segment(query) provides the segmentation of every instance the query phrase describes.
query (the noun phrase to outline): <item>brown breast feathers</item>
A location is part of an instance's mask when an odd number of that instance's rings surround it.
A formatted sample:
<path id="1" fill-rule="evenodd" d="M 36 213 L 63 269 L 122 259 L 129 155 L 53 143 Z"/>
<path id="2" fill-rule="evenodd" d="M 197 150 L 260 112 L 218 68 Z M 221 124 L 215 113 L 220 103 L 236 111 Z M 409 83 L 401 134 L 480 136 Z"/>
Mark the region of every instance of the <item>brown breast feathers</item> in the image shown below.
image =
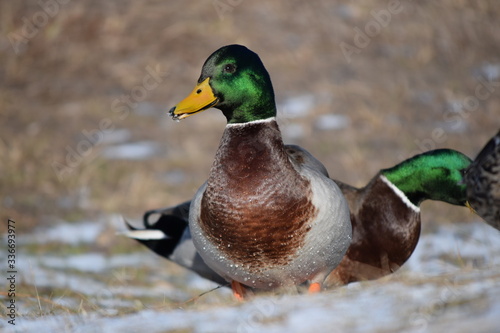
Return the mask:
<path id="1" fill-rule="evenodd" d="M 201 203 L 201 227 L 211 240 L 218 246 L 220 250 L 233 260 L 257 269 L 263 264 L 277 266 L 286 265 L 288 258 L 304 243 L 304 235 L 310 227 L 308 221 L 315 216 L 315 208 L 310 201 L 311 191 L 309 182 L 300 176 L 289 162 L 283 147 L 280 133 L 276 121 L 227 127 L 210 173 L 208 184 Z"/>

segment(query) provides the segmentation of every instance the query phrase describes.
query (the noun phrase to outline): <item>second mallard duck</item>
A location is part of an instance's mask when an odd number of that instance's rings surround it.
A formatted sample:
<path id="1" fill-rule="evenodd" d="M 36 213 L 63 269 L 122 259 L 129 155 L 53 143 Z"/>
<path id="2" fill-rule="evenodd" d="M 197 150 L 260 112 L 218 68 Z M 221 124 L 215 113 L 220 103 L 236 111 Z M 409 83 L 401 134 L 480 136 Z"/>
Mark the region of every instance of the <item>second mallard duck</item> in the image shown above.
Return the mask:
<path id="1" fill-rule="evenodd" d="M 328 277 L 327 285 L 342 285 L 352 282 L 379 278 L 395 271 L 409 259 L 419 240 L 421 224 L 420 205 L 424 200 L 436 200 L 462 206 L 466 206 L 466 188 L 462 183 L 462 171 L 470 165 L 471 161 L 468 157 L 457 151 L 449 149 L 439 149 L 417 155 L 391 168 L 381 170 L 364 188 L 356 188 L 338 181 L 337 182 L 349 203 L 353 228 L 353 241 L 342 262 Z"/>
<path id="2" fill-rule="evenodd" d="M 221 110 L 227 119 L 227 124 L 206 183 L 198 191 L 191 202 L 189 214 L 189 226 L 194 244 L 200 255 L 208 266 L 232 284 L 235 295 L 240 298 L 244 292 L 244 286 L 265 290 L 297 285 L 308 282 L 311 293 L 320 289 L 326 277 L 341 261 L 351 241 L 351 228 L 348 205 L 338 186 L 315 167 L 290 157 L 285 148 L 276 120 L 276 107 L 272 85 L 269 75 L 257 54 L 240 45 L 230 45 L 221 48 L 212 54 L 205 62 L 197 85 L 190 95 L 170 110 L 173 119 L 182 119 L 211 107 Z"/>

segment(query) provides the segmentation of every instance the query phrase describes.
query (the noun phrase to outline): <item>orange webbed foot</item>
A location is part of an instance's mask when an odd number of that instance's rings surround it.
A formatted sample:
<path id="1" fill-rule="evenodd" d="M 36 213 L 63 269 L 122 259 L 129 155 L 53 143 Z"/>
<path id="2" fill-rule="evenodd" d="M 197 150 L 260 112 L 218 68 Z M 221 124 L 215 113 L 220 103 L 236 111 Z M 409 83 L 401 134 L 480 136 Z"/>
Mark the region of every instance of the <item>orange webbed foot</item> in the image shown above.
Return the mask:
<path id="1" fill-rule="evenodd" d="M 233 292 L 234 297 L 239 301 L 243 301 L 245 298 L 247 294 L 247 290 L 246 289 L 242 284 L 238 282 L 233 280 L 231 283 L 231 287 Z"/>
<path id="2" fill-rule="evenodd" d="M 308 289 L 308 293 L 311 294 L 319 293 L 321 290 L 321 284 L 317 282 L 310 284 L 310 285 Z"/>

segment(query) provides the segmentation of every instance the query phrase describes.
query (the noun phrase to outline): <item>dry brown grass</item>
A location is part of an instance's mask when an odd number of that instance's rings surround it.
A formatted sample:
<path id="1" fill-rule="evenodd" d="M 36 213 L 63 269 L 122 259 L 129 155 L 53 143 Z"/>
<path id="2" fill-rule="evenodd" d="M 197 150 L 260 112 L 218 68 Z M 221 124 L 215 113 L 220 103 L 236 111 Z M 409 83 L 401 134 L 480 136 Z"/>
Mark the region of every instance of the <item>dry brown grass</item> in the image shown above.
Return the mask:
<path id="1" fill-rule="evenodd" d="M 206 177 L 224 124 L 222 116 L 213 110 L 176 125 L 169 121 L 165 111 L 191 89 L 199 74 L 201 64 L 212 51 L 225 44 L 241 43 L 258 52 L 272 75 L 278 101 L 299 94 L 325 94 L 333 97 L 329 104 L 320 106 L 306 118 L 281 121 L 282 127 L 299 122 L 310 135 L 294 142 L 307 148 L 323 161 L 333 177 L 358 186 L 366 183 L 380 168 L 392 166 L 419 149 L 415 142 L 430 138 L 434 128 L 446 126 L 447 139 L 431 148 L 450 147 L 474 156 L 499 126 L 500 94 L 498 89 L 464 120 L 464 132 L 451 132 L 444 118 L 451 102 L 474 94 L 479 69 L 483 64 L 500 64 L 500 9 L 495 1 L 468 2 L 464 1 L 401 1 L 403 9 L 348 64 L 338 45 L 342 42 L 353 44 L 355 26 L 362 29 L 372 19 L 370 11 L 388 9 L 385 1 L 332 2 L 320 1 L 278 1 L 272 2 L 244 1 L 219 16 L 211 1 L 149 1 L 70 2 L 61 8 L 16 55 L 8 39 L 9 33 L 22 31 L 24 17 L 30 19 L 41 10 L 37 2 L 4 1 L 1 5 L 0 78 L 0 157 L 2 214 L 18 220 L 20 228 L 30 228 L 39 223 L 48 223 L 56 217 L 70 219 L 95 216 L 105 212 L 121 212 L 137 216 L 147 209 L 174 204 L 190 198 Z M 143 116 L 133 112 L 122 120 L 113 119 L 115 127 L 130 129 L 133 141 L 152 140 L 162 143 L 163 151 L 157 158 L 143 161 L 119 161 L 102 159 L 98 154 L 102 145 L 95 148 L 93 158 L 85 158 L 63 182 L 59 180 L 51 165 L 55 161 L 64 162 L 67 146 L 74 147 L 83 139 L 82 131 L 96 129 L 103 118 L 112 117 L 112 102 L 143 82 L 147 67 L 158 65 L 168 74 L 157 88 L 149 92 L 145 100 L 155 106 L 155 116 Z M 470 219 L 468 211 L 437 203 L 425 203 L 423 220 L 452 221 Z M 351 117 L 351 127 L 336 131 L 319 131 L 312 129 L 316 116 L 333 112 Z M 160 174 L 176 168 L 184 170 L 188 178 L 182 185 L 159 182 Z"/>

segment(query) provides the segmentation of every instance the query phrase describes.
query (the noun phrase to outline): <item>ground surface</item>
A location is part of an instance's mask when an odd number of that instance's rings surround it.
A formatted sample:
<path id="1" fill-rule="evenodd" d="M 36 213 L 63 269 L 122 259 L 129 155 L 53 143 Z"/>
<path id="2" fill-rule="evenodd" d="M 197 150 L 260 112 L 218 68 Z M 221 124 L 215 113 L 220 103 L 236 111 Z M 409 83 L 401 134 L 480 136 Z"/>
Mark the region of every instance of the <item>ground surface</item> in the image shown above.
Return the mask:
<path id="1" fill-rule="evenodd" d="M 266 296 L 238 305 L 221 289 L 193 301 L 186 301 L 213 287 L 144 250 L 140 246 L 115 234 L 121 227 L 120 213 L 137 219 L 145 210 L 176 204 L 190 198 L 206 178 L 225 122 L 219 111 L 209 110 L 179 123 L 172 122 L 165 112 L 192 90 L 206 56 L 222 45 L 242 43 L 259 54 L 271 75 L 279 108 L 278 120 L 286 142 L 304 146 L 324 163 L 332 177 L 357 186 L 365 185 L 379 169 L 392 166 L 417 153 L 437 148 L 452 148 L 474 157 L 500 126 L 500 8 L 495 0 L 469 3 L 465 1 L 270 1 L 105 1 L 89 1 L 0 1 L 0 234 L 6 234 L 9 217 L 16 225 L 18 327 L 27 332 L 47 327 L 47 331 L 110 331 L 122 328 L 132 331 L 150 324 L 153 331 L 259 331 L 263 324 L 269 331 L 309 331 L 308 326 L 319 331 L 349 328 L 361 331 L 440 330 L 445 327 L 491 331 L 492 315 L 498 315 L 499 290 L 498 233 L 480 222 L 467 209 L 430 201 L 421 206 L 425 234 L 408 267 L 393 278 L 350 286 L 316 296 Z M 1 320 L 5 317 L 8 292 L 0 289 Z M 6 272 L 7 252 L 2 252 L 0 267 Z"/>
<path id="2" fill-rule="evenodd" d="M 23 250 L 18 253 L 18 313 L 15 329 L 3 320 L 0 324 L 3 332 L 252 332 L 441 332 L 445 329 L 455 332 L 497 332 L 500 314 L 500 233 L 482 222 L 441 226 L 423 236 L 412 258 L 401 270 L 389 277 L 375 281 L 357 283 L 316 295 L 261 295 L 244 303 L 236 303 L 228 289 L 224 288 L 199 295 L 217 286 L 146 251 L 135 251 L 131 253 L 104 253 L 100 251 L 82 251 L 101 235 L 123 228 L 118 218 L 105 221 L 58 225 L 50 230 L 41 230 L 18 238 L 18 244 Z M 58 243 L 59 253 L 48 251 L 41 255 L 38 249 Z M 45 239 L 38 237 L 39 232 L 45 232 Z M 63 243 L 59 242 L 60 237 L 67 240 Z"/>

